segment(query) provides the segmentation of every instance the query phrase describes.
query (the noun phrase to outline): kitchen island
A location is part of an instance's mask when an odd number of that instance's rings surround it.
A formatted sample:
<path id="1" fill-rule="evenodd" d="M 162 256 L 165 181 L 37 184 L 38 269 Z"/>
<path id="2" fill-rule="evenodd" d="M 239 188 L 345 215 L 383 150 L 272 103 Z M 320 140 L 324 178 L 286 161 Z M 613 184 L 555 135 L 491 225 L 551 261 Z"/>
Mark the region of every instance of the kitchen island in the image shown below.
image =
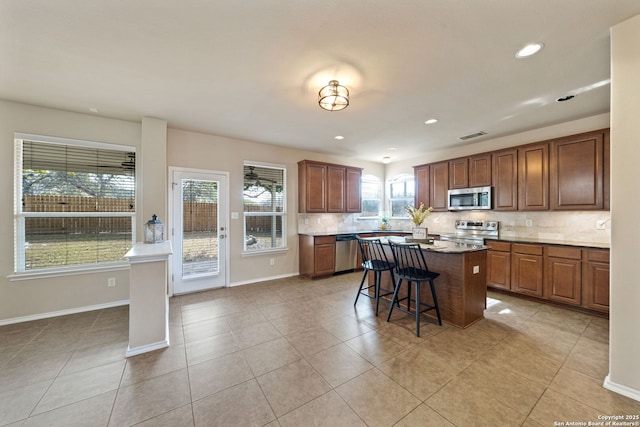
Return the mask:
<path id="1" fill-rule="evenodd" d="M 479 245 L 468 246 L 455 243 L 435 240 L 432 244 L 421 244 L 429 269 L 441 275 L 434 280 L 442 321 L 461 328 L 465 328 L 482 319 L 484 310 L 486 306 L 486 251 L 489 246 Z M 381 287 L 385 289 L 393 289 L 389 272 L 382 274 Z M 430 292 L 421 292 L 421 300 L 428 304 L 433 304 Z M 392 237 L 387 238 L 388 240 L 404 242 L 406 237 Z M 398 298 L 406 296 L 404 285 Z M 369 275 L 372 285 L 373 275 Z M 391 252 L 389 247 L 389 256 L 392 257 Z"/>

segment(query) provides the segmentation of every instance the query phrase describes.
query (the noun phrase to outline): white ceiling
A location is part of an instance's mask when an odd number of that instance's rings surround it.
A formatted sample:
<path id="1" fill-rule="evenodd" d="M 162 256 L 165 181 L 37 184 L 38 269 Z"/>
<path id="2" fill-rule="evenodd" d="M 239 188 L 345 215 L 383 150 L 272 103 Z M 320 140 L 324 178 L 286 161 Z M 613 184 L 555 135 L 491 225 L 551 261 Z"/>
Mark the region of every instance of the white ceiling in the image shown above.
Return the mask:
<path id="1" fill-rule="evenodd" d="M 398 160 L 461 144 L 467 144 L 609 111 L 609 27 L 640 13 L 640 1 L 632 0 L 117 0 L 1 0 L 0 5 L 0 98 L 90 114 L 90 108 L 98 109 L 97 115 L 139 121 L 142 116 L 165 118 L 172 127 L 380 162 L 386 154 Z M 351 105 L 340 113 L 321 110 L 317 103 L 317 91 L 335 77 L 351 91 Z M 544 42 L 545 47 L 537 56 L 515 60 L 516 50 L 530 42 Z M 480 131 L 489 135 L 464 143 L 458 137 Z M 573 100 L 559 104 L 555 99 L 568 94 L 577 94 Z M 425 119 L 438 117 L 438 124 L 424 125 Z M 344 135 L 344 141 L 333 140 L 335 135 Z"/>

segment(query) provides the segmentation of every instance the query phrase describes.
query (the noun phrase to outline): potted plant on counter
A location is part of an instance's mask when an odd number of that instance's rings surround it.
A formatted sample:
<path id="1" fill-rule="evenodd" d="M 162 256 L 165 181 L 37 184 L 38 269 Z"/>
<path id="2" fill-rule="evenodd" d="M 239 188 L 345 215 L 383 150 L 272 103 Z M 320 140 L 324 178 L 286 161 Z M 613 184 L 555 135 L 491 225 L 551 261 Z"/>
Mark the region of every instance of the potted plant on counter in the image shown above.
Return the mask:
<path id="1" fill-rule="evenodd" d="M 413 239 L 418 240 L 426 240 L 428 237 L 428 231 L 426 227 L 422 227 L 422 224 L 426 218 L 431 212 L 434 209 L 431 207 L 425 209 L 424 204 L 422 201 L 417 209 L 413 206 L 407 206 L 406 210 L 415 226 L 412 231 Z"/>

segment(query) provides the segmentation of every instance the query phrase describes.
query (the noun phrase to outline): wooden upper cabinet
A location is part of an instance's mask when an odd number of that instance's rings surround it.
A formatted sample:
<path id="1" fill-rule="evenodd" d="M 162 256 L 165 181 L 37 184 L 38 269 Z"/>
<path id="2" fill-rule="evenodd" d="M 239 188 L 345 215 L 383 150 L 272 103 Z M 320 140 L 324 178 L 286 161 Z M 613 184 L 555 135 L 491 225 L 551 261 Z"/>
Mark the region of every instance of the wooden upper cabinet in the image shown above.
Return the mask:
<path id="1" fill-rule="evenodd" d="M 469 158 L 461 158 L 449 161 L 448 167 L 449 175 L 449 188 L 452 189 L 465 188 L 469 187 Z"/>
<path id="2" fill-rule="evenodd" d="M 473 187 L 490 186 L 492 182 L 492 175 L 491 152 L 479 155 L 451 160 L 448 165 L 449 171 L 449 189 L 455 189 Z"/>
<path id="3" fill-rule="evenodd" d="M 498 210 L 512 211 L 518 209 L 518 149 L 508 149 L 493 153 L 492 179 L 493 185 L 493 209 Z"/>
<path id="4" fill-rule="evenodd" d="M 345 188 L 346 192 L 345 197 L 346 212 L 351 213 L 357 213 L 362 212 L 361 197 L 361 186 L 362 170 L 358 168 L 354 168 L 346 167 L 346 184 Z"/>
<path id="5" fill-rule="evenodd" d="M 346 171 L 346 167 L 334 166 L 327 166 L 327 212 L 332 213 L 340 213 L 346 211 L 345 201 Z"/>
<path id="6" fill-rule="evenodd" d="M 327 173 L 327 168 L 324 164 L 301 161 L 298 165 L 298 189 L 299 195 L 298 200 L 300 213 L 323 213 L 327 212 L 326 195 Z"/>
<path id="7" fill-rule="evenodd" d="M 430 169 L 429 173 L 430 181 L 429 185 L 430 205 L 434 211 L 448 211 L 448 205 L 449 173 L 449 162 L 446 161 L 442 162 L 430 164 Z"/>
<path id="8" fill-rule="evenodd" d="M 523 211 L 536 210 L 549 210 L 549 144 L 545 142 L 524 146 L 518 148 L 518 209 Z"/>
<path id="9" fill-rule="evenodd" d="M 469 158 L 469 187 L 492 186 L 492 153 L 486 153 L 479 155 L 473 156 Z"/>
<path id="10" fill-rule="evenodd" d="M 428 165 L 414 166 L 415 197 L 414 206 L 418 207 L 420 203 L 424 203 L 425 207 L 430 207 L 430 166 Z"/>
<path id="11" fill-rule="evenodd" d="M 300 213 L 354 213 L 361 212 L 361 169 L 346 166 L 303 160 L 298 163 L 298 189 L 299 195 L 298 200 Z"/>
<path id="12" fill-rule="evenodd" d="M 604 131 L 592 133 L 583 134 L 557 140 L 551 143 L 550 164 L 550 206 L 552 210 L 579 210 L 604 209 Z"/>

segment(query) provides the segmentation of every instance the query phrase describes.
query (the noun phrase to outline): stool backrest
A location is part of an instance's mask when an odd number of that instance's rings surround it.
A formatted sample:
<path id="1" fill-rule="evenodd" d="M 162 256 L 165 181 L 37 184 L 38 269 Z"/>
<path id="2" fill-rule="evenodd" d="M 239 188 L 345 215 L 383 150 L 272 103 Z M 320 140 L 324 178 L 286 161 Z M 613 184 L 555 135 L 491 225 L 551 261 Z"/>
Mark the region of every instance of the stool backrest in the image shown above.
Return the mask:
<path id="1" fill-rule="evenodd" d="M 369 238 L 365 238 L 358 236 L 356 236 L 359 245 L 362 258 L 363 266 L 367 261 L 378 260 L 383 261 L 389 264 L 389 260 L 385 251 L 382 243 L 380 238 L 373 237 Z"/>
<path id="2" fill-rule="evenodd" d="M 428 275 L 429 271 L 424 254 L 418 243 L 405 243 L 390 241 L 390 244 L 396 266 L 396 274 L 400 277 L 404 277 L 418 279 Z"/>

